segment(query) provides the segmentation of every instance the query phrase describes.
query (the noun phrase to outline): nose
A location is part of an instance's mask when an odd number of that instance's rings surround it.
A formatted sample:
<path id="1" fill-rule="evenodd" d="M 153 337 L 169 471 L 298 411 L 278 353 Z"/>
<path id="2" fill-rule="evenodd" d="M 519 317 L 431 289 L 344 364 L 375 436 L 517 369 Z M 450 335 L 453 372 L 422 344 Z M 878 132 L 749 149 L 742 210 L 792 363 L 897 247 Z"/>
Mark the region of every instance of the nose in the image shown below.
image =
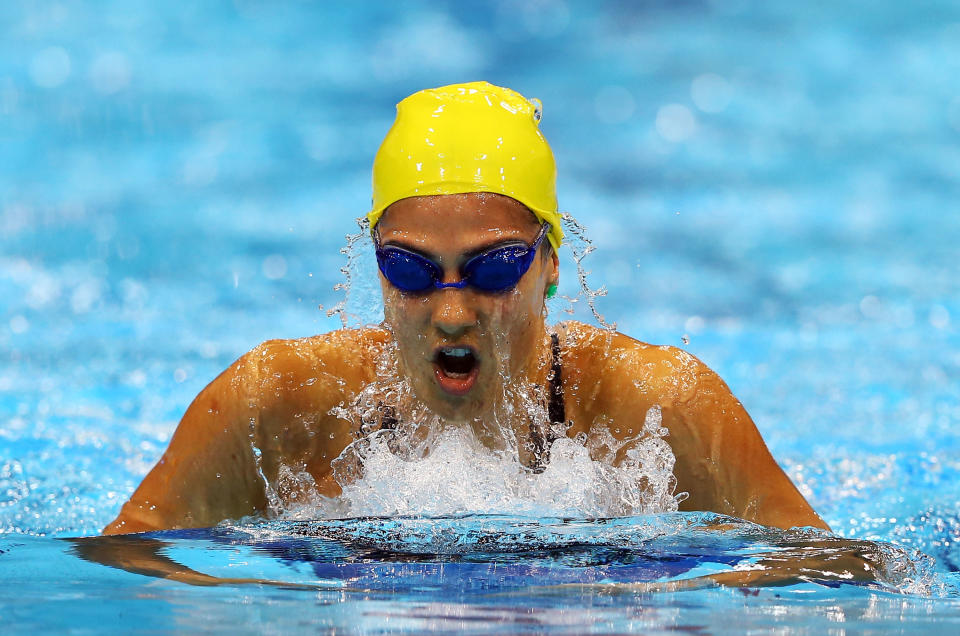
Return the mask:
<path id="1" fill-rule="evenodd" d="M 448 336 L 457 336 L 477 324 L 477 313 L 468 301 L 470 293 L 465 290 L 452 288 L 435 291 L 433 295 L 434 306 L 432 316 L 432 322 L 439 331 Z"/>

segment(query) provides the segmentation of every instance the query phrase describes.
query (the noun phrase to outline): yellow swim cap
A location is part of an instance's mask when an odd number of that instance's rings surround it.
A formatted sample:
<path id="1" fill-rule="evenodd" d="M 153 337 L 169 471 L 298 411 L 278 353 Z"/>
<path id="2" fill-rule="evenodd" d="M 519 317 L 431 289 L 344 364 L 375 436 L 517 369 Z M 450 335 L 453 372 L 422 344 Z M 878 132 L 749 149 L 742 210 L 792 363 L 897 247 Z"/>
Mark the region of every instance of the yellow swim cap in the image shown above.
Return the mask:
<path id="1" fill-rule="evenodd" d="M 552 151 L 538 127 L 542 108 L 538 100 L 528 100 L 514 91 L 484 82 L 473 82 L 423 90 L 399 102 L 395 121 L 379 149 L 373 164 L 373 202 L 368 217 L 372 231 L 387 207 L 398 200 L 414 196 L 479 192 L 490 192 L 506 195 L 525 205 L 542 221 L 552 224 L 548 238 L 555 249 L 560 246 L 563 236 L 555 191 L 556 167 Z"/>

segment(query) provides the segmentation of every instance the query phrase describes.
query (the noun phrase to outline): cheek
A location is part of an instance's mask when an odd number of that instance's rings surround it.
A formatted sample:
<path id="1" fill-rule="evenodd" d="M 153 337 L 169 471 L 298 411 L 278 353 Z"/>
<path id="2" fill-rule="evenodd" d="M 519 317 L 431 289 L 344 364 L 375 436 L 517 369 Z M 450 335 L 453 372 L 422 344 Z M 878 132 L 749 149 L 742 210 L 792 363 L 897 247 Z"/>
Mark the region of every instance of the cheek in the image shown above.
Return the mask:
<path id="1" fill-rule="evenodd" d="M 422 297 L 406 296 L 391 287 L 384 286 L 383 290 L 384 312 L 384 320 L 398 341 L 406 341 L 418 339 L 424 328 L 424 324 L 429 321 L 430 312 L 427 300 Z"/>
<path id="2" fill-rule="evenodd" d="M 533 289 L 517 289 L 493 300 L 490 313 L 492 326 L 496 327 L 499 333 L 512 335 L 521 334 L 531 329 L 542 315 L 543 302 Z"/>
<path id="3" fill-rule="evenodd" d="M 543 319 L 541 309 L 542 301 L 538 304 L 535 296 L 529 290 L 518 290 L 498 298 L 491 306 L 490 318 L 488 326 L 490 339 L 488 341 L 493 351 L 489 353 L 498 361 L 501 372 L 513 377 L 524 369 L 533 354 L 538 329 L 542 329 Z"/>

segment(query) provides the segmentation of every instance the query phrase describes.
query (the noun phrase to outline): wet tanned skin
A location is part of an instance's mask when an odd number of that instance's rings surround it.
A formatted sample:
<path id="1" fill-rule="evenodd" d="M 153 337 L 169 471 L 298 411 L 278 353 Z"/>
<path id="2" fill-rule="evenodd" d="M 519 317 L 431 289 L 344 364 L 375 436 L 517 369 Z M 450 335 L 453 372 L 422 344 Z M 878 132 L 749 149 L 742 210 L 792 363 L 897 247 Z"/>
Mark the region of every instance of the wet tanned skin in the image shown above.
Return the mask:
<path id="1" fill-rule="evenodd" d="M 421 295 L 402 294 L 382 280 L 386 318 L 394 334 L 384 329 L 343 330 L 306 339 L 269 341 L 245 355 L 204 389 L 189 408 L 163 456 L 104 533 L 118 534 L 170 528 L 203 527 L 267 510 L 264 478 L 276 485 L 281 464 L 312 474 L 322 495 L 335 496 L 341 490 L 331 475 L 330 463 L 353 439 L 348 423 L 328 413 L 334 407 L 346 403 L 375 378 L 375 360 L 393 337 L 402 357 L 399 371 L 409 378 L 418 398 L 449 420 L 469 425 L 486 415 L 502 386 L 501 367 L 510 379 L 546 383 L 549 343 L 543 310 L 544 290 L 557 279 L 557 259 L 546 242 L 516 290 L 497 296 L 466 289 L 444 289 Z M 691 494 L 680 509 L 714 511 L 777 527 L 826 526 L 773 459 L 748 414 L 721 379 L 696 358 L 677 348 L 647 345 L 626 336 L 573 322 L 560 325 L 566 413 L 572 423 L 569 436 L 603 425 L 620 437 L 640 428 L 648 408 L 659 404 L 676 459 L 677 490 Z M 382 243 L 415 249 L 443 266 L 446 281 L 459 280 L 458 267 L 475 252 L 509 239 L 531 243 L 539 227 L 533 215 L 516 201 L 499 195 L 464 194 L 409 198 L 391 205 L 378 226 Z M 480 362 L 476 381 L 466 396 L 451 395 L 439 386 L 432 357 L 437 346 L 462 345 L 473 347 Z M 284 501 L 295 501 L 309 494 L 276 488 Z M 253 444 L 262 451 L 259 459 L 254 456 Z"/>
<path id="2" fill-rule="evenodd" d="M 424 294 L 402 293 L 380 276 L 387 322 L 397 343 L 401 361 L 400 375 L 409 378 L 417 397 L 446 420 L 469 425 L 491 415 L 490 408 L 503 393 L 504 382 L 533 382 L 545 386 L 547 370 L 542 356 L 549 341 L 545 325 L 544 302 L 547 285 L 558 280 L 558 259 L 545 240 L 532 264 L 515 289 L 493 295 L 473 288 L 433 290 Z M 377 226 L 381 245 L 402 247 L 425 255 L 444 269 L 444 283 L 460 280 L 459 266 L 477 252 L 512 241 L 531 245 L 541 225 L 533 214 L 513 199 L 489 193 L 408 198 L 392 205 Z M 467 395 L 451 395 L 443 390 L 436 377 L 435 354 L 440 347 L 465 346 L 476 352 L 478 367 L 477 379 Z"/>

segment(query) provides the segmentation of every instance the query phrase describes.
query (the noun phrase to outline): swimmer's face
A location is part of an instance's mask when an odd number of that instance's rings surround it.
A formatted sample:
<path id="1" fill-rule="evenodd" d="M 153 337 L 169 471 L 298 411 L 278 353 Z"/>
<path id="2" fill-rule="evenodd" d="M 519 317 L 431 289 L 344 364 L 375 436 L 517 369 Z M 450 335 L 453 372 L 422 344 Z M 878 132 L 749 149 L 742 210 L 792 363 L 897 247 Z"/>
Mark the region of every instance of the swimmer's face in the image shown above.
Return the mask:
<path id="1" fill-rule="evenodd" d="M 418 397 L 440 415 L 449 419 L 470 419 L 483 416 L 502 393 L 504 383 L 532 376 L 544 346 L 544 299 L 548 285 L 558 280 L 558 260 L 547 240 L 543 241 L 530 267 L 515 288 L 499 293 L 484 292 L 471 287 L 434 289 L 419 294 L 400 291 L 380 275 L 387 322 L 397 342 L 403 367 Z M 460 267 L 475 254 L 500 245 L 519 242 L 532 245 L 541 224 L 525 206 L 503 195 L 472 193 L 407 198 L 390 205 L 377 226 L 382 247 L 396 246 L 422 254 L 442 268 L 444 283 L 461 280 Z"/>

